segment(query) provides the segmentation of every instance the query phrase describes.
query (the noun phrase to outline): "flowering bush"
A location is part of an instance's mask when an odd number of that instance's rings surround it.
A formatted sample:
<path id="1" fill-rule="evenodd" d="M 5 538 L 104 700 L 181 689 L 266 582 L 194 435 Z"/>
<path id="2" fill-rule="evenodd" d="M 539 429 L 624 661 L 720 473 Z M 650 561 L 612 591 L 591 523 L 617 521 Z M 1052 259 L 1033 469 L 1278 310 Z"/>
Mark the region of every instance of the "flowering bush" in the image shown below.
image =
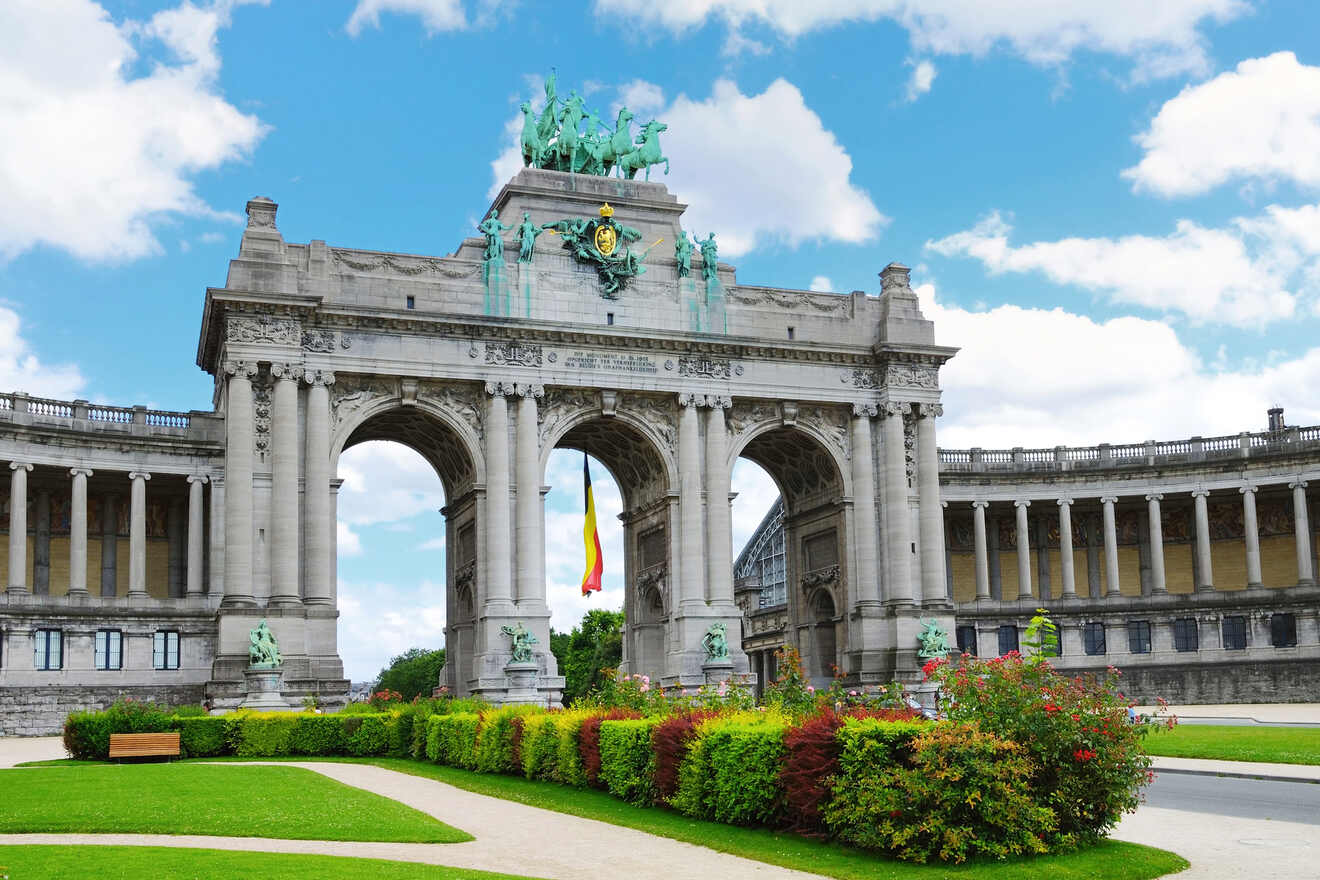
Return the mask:
<path id="1" fill-rule="evenodd" d="M 964 654 L 957 665 L 942 663 L 928 664 L 928 677 L 940 684 L 949 718 L 977 722 L 981 729 L 1021 744 L 1034 761 L 1028 782 L 1036 802 L 1053 809 L 1058 825 L 1049 838 L 1050 849 L 1062 849 L 1098 839 L 1139 803 L 1139 789 L 1148 781 L 1150 760 L 1140 747 L 1146 726 L 1127 724 L 1127 704 L 1118 688 L 1119 672 L 1111 667 L 1103 677 L 1061 675 L 1041 653 L 1027 659 L 1013 651 L 1003 657 L 983 661 Z"/>
<path id="2" fill-rule="evenodd" d="M 766 705 L 775 707 L 792 716 L 806 715 L 816 708 L 816 689 L 808 683 L 798 650 L 792 646 L 786 646 L 775 651 L 776 678 L 765 687 L 763 700 Z"/>
<path id="3" fill-rule="evenodd" d="M 726 680 L 697 687 L 673 687 L 666 689 L 643 674 L 626 675 L 617 678 L 612 675 L 576 705 L 607 709 L 628 709 L 647 716 L 665 716 L 675 713 L 708 710 L 736 711 L 752 708 L 755 704 L 755 695 L 747 683 L 737 680 Z"/>

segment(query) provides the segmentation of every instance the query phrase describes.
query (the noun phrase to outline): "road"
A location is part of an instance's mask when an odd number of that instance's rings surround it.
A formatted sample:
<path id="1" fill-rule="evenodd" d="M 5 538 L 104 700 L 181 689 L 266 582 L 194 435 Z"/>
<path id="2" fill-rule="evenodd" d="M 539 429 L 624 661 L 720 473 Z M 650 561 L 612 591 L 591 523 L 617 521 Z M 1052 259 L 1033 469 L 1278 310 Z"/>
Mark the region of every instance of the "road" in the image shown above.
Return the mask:
<path id="1" fill-rule="evenodd" d="M 1158 774 L 1155 783 L 1146 789 L 1146 806 L 1222 816 L 1320 825 L 1320 784 L 1217 777 L 1163 772 Z"/>

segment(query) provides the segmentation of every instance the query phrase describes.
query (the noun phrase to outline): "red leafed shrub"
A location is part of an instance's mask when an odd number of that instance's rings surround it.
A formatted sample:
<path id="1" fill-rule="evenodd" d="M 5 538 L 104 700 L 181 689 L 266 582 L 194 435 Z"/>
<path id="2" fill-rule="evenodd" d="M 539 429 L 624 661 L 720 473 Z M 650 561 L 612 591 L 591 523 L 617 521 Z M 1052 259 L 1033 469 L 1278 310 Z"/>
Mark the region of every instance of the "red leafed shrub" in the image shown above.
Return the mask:
<path id="1" fill-rule="evenodd" d="M 652 733 L 652 742 L 655 759 L 653 778 L 660 802 L 666 802 L 676 793 L 679 782 L 679 768 L 688 751 L 688 745 L 701 721 L 713 716 L 713 712 L 694 712 L 669 717 L 656 726 Z"/>
<path id="2" fill-rule="evenodd" d="M 600 725 L 602 721 L 633 719 L 639 718 L 640 714 L 631 710 L 615 709 L 608 712 L 586 718 L 580 726 L 578 740 L 582 770 L 589 784 L 594 787 L 603 787 L 599 780 L 601 764 L 600 749 Z"/>
<path id="3" fill-rule="evenodd" d="M 786 803 L 785 818 L 789 828 L 800 833 L 816 836 L 824 833 L 819 809 L 831 794 L 828 782 L 837 773 L 840 748 L 837 733 L 842 724 L 842 718 L 831 709 L 825 708 L 789 730 L 784 739 L 785 754 L 780 776 Z"/>

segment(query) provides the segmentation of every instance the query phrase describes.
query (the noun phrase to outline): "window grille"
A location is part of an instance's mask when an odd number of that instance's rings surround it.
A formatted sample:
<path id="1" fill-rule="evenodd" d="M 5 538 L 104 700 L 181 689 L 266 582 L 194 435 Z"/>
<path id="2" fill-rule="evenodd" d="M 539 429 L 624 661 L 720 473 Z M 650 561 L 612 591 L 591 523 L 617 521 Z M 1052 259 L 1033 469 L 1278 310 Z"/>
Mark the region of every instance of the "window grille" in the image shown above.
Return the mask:
<path id="1" fill-rule="evenodd" d="M 1199 647 L 1199 631 L 1195 618 L 1178 618 L 1173 621 L 1174 646 L 1176 651 L 1181 652 L 1197 651 Z"/>
<path id="2" fill-rule="evenodd" d="M 1093 656 L 1105 654 L 1107 650 L 1104 624 L 1100 622 L 1088 622 L 1083 625 L 1083 641 L 1085 654 Z"/>

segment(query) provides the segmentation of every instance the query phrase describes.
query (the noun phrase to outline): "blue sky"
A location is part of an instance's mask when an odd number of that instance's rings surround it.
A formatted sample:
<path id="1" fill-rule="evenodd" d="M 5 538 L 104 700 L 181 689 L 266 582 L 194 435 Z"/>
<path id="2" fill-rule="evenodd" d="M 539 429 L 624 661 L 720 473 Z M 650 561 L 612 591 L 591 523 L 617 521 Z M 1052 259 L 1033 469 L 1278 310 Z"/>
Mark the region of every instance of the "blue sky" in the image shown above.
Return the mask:
<path id="1" fill-rule="evenodd" d="M 0 9 L 0 388 L 185 410 L 210 408 L 212 381 L 192 365 L 205 286 L 223 284 L 245 200 L 260 193 L 280 201 L 279 226 L 288 240 L 431 254 L 450 253 L 516 166 L 509 153 L 518 100 L 539 95 L 541 76 L 556 66 L 561 92 L 577 87 L 608 117 L 620 103 L 669 124 L 661 144 L 674 163 L 666 183 L 688 204 L 693 231 L 714 231 L 743 282 L 877 292 L 876 272 L 892 259 L 909 263 L 940 342 L 963 348 L 946 369 L 942 445 L 999 447 L 1130 441 L 1262 429 L 1267 405 L 1285 405 L 1290 423 L 1320 423 L 1320 350 L 1313 342 L 1320 315 L 1320 9 L 1299 0 L 847 0 L 815 5 L 787 0 L 625 0 L 548 4 L 494 0 L 326 0 L 311 2 L 16 0 Z M 342 649 L 353 679 L 369 678 L 387 657 L 414 644 L 438 644 L 443 611 L 439 482 L 406 450 L 363 446 L 345 455 L 341 532 Z M 548 528 L 575 557 L 548 558 L 557 625 L 569 625 L 585 606 L 574 594 L 580 461 L 562 452 L 551 462 Z M 607 570 L 605 604 L 619 603 L 617 492 L 598 470 Z M 750 465 L 738 472 L 737 545 L 775 493 Z"/>

